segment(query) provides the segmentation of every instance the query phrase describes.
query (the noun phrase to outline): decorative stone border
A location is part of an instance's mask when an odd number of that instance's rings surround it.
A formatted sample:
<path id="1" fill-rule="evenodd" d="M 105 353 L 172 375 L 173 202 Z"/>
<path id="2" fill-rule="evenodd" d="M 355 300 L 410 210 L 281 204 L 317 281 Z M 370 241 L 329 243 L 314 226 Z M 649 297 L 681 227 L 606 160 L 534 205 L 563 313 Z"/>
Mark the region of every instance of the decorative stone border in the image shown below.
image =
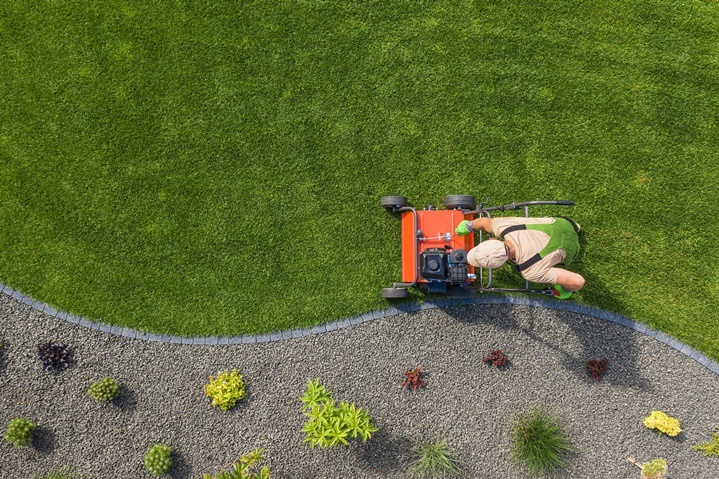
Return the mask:
<path id="1" fill-rule="evenodd" d="M 698 351 L 660 331 L 655 330 L 621 315 L 596 308 L 560 300 L 507 295 L 497 296 L 481 295 L 471 298 L 437 298 L 420 303 L 404 303 L 384 309 L 372 311 L 358 316 L 339 320 L 326 324 L 305 328 L 275 332 L 252 336 L 186 337 L 141 332 L 128 328 L 96 322 L 61 311 L 25 295 L 1 283 L 0 290 L 5 294 L 27 305 L 36 310 L 65 321 L 91 329 L 129 338 L 175 344 L 198 345 L 229 345 L 273 342 L 313 335 L 346 328 L 355 325 L 398 314 L 451 306 L 476 304 L 481 305 L 494 304 L 531 306 L 577 313 L 616 323 L 649 336 L 684 354 L 719 375 L 719 364 Z"/>

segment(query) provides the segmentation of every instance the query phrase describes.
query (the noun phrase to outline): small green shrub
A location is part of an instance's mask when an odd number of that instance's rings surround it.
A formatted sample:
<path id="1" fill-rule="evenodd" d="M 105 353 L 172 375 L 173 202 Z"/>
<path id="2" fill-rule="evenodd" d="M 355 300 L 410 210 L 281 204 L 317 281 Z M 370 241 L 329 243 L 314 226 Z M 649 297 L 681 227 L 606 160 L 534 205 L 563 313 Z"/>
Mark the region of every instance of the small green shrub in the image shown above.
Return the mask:
<path id="1" fill-rule="evenodd" d="M 421 442 L 416 444 L 412 447 L 412 451 L 417 459 L 410 465 L 409 472 L 412 476 L 419 477 L 426 477 L 434 479 L 457 475 L 461 474 L 461 462 L 458 458 L 458 453 L 450 448 L 447 444 L 446 439 L 434 442 Z"/>
<path id="2" fill-rule="evenodd" d="M 33 479 L 80 479 L 69 467 L 64 467 L 64 468 L 53 470 L 43 475 L 36 474 Z"/>
<path id="3" fill-rule="evenodd" d="M 210 382 L 204 386 L 204 392 L 208 397 L 212 398 L 212 405 L 220 407 L 224 412 L 233 407 L 238 401 L 245 397 L 245 391 L 242 377 L 236 369 L 230 372 L 226 371 L 219 374 L 217 378 L 210 377 Z"/>
<path id="4" fill-rule="evenodd" d="M 16 418 L 11 421 L 5 434 L 5 439 L 18 447 L 26 447 L 30 445 L 32 441 L 32 433 L 35 425 L 32 421 L 22 418 Z"/>
<path id="5" fill-rule="evenodd" d="M 526 467 L 532 474 L 553 474 L 558 468 L 566 467 L 565 458 L 574 449 L 565 437 L 563 429 L 557 418 L 536 408 L 531 414 L 518 416 L 514 426 L 512 458 Z"/>
<path id="6" fill-rule="evenodd" d="M 719 427 L 716 432 L 712 434 L 712 439 L 707 442 L 692 446 L 693 449 L 699 451 L 703 451 L 706 456 L 719 456 Z"/>
<path id="7" fill-rule="evenodd" d="M 91 385 L 88 391 L 91 396 L 98 402 L 111 400 L 117 397 L 119 393 L 119 387 L 116 381 L 110 377 L 106 377 L 101 380 Z"/>
<path id="8" fill-rule="evenodd" d="M 305 414 L 309 419 L 302 431 L 306 433 L 305 442 L 309 442 L 311 447 L 318 445 L 322 448 L 341 444 L 348 445 L 348 438 L 353 439 L 360 437 L 366 442 L 370 438 L 372 433 L 378 430 L 371 422 L 370 416 L 364 411 L 347 402 L 341 402 L 339 407 L 335 406 L 329 391 L 317 380 L 313 381 L 308 381 L 306 393 L 299 399 L 304 403 L 303 410 Z"/>
<path id="9" fill-rule="evenodd" d="M 168 471 L 172 463 L 171 456 L 171 451 L 169 446 L 162 444 L 155 444 L 148 451 L 144 458 L 144 463 L 150 473 L 156 476 L 160 476 Z"/>
<path id="10" fill-rule="evenodd" d="M 251 469 L 258 463 L 263 460 L 262 453 L 262 449 L 257 449 L 242 456 L 233 464 L 234 470 L 227 471 L 223 470 L 215 476 L 209 474 L 203 473 L 203 479 L 270 479 L 270 472 L 268 467 L 264 466 L 258 471 L 252 472 Z"/>
<path id="11" fill-rule="evenodd" d="M 667 462 L 663 459 L 659 458 L 643 464 L 642 469 L 642 475 L 648 479 L 656 479 L 661 478 L 667 469 Z"/>

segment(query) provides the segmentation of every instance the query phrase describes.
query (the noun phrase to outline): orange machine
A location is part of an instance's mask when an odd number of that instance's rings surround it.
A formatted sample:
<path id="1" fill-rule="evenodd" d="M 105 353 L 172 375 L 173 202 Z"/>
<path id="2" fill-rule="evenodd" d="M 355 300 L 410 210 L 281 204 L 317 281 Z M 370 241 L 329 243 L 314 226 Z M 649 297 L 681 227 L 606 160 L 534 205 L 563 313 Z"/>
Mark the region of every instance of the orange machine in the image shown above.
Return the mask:
<path id="1" fill-rule="evenodd" d="M 535 293 L 552 296 L 552 288 L 530 289 L 528 281 L 524 280 L 524 288 L 497 288 L 492 286 L 492 270 L 488 269 L 485 274 L 483 268 L 476 268 L 467 262 L 467 253 L 474 247 L 476 239 L 480 244 L 484 239 L 481 231 L 476 237 L 472 233 L 462 236 L 455 233 L 455 229 L 462 220 L 472 220 L 477 217 L 491 217 L 492 212 L 522 209 L 526 218 L 529 214 L 529 207 L 536 205 L 556 205 L 571 206 L 574 202 L 569 200 L 534 201 L 487 207 L 483 205 L 476 206 L 474 197 L 467 195 L 453 195 L 444 197 L 444 210 L 430 205 L 420 211 L 409 205 L 404 196 L 383 196 L 380 203 L 391 213 L 401 213 L 401 238 L 402 282 L 393 284 L 392 288 L 382 288 L 383 298 L 407 298 L 409 294 L 408 287 L 418 287 L 427 293 L 445 293 L 462 296 L 475 294 L 479 292 L 506 293 Z"/>

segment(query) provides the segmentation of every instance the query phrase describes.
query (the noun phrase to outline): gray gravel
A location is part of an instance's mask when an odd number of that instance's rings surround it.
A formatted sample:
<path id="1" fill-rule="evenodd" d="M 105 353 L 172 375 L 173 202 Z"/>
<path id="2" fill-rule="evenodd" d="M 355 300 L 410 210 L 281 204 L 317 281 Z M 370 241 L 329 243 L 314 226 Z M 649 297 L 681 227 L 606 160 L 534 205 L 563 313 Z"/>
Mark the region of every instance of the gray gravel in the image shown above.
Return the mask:
<path id="1" fill-rule="evenodd" d="M 16 479 L 68 465 L 89 478 L 150 478 L 141 461 L 149 446 L 162 441 L 172 447 L 174 463 L 167 478 L 199 478 L 203 472 L 215 473 L 242 453 L 261 446 L 274 478 L 405 478 L 411 444 L 418 439 L 446 438 L 465 460 L 465 478 L 523 478 L 524 470 L 509 462 L 511 420 L 538 405 L 555 410 L 565 422 L 567 434 L 577 449 L 565 478 L 639 478 L 639 469 L 625 461 L 628 455 L 644 461 L 660 456 L 668 460 L 672 479 L 718 479 L 719 461 L 691 449 L 691 445 L 707 440 L 718 421 L 719 376 L 660 342 L 617 324 L 569 312 L 521 306 L 485 305 L 460 306 L 401 314 L 329 333 L 273 343 L 231 346 L 190 346 L 132 340 L 82 328 L 46 315 L 0 294 L 0 428 L 4 431 L 10 420 L 21 415 L 38 423 L 33 446 L 23 451 L 0 439 L 0 477 Z M 318 378 L 328 387 L 336 400 L 347 400 L 368 411 L 380 429 L 369 442 L 329 450 L 309 449 L 301 432 L 304 421 L 298 400 L 308 379 Z M 208 377 L 226 369 L 239 369 L 247 385 L 248 397 L 227 413 L 212 407 L 202 391 Z M 45 373 L 34 355 L 38 344 L 49 340 L 69 343 L 75 352 L 72 368 L 60 373 Z M 656 408 L 680 419 L 684 432 L 672 440 L 643 427 L 642 419 Z M 98 404 L 86 393 L 89 385 L 108 374 L 118 380 L 123 394 L 111 404 Z M 401 389 L 404 369 L 419 366 L 426 372 L 427 387 L 414 393 Z M 584 370 L 588 358 L 610 358 L 611 370 L 597 383 Z M 482 364 L 481 358 L 494 348 L 502 348 L 512 365 L 502 370 Z"/>

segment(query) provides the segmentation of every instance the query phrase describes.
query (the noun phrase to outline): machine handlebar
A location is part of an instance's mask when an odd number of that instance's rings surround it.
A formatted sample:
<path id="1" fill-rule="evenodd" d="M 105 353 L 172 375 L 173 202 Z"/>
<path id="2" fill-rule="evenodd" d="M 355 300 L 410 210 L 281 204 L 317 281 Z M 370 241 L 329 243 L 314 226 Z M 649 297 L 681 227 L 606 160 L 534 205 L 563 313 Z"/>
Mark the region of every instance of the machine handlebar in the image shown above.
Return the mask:
<path id="1" fill-rule="evenodd" d="M 573 200 L 542 200 L 540 201 L 531 201 L 490 207 L 486 208 L 482 207 L 467 213 L 468 214 L 477 214 L 483 212 L 512 210 L 522 208 L 526 206 L 541 205 L 558 205 L 571 206 L 575 204 Z"/>

